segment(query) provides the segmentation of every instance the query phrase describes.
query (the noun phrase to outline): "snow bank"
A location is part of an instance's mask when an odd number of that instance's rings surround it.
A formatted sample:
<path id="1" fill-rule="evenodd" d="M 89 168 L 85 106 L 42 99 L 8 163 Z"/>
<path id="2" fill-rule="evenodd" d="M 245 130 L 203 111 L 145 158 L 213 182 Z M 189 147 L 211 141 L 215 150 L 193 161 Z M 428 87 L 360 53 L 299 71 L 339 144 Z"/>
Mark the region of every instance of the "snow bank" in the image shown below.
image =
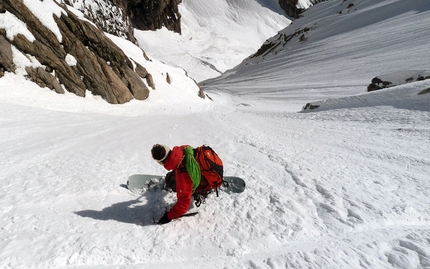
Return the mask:
<path id="1" fill-rule="evenodd" d="M 372 79 L 372 83 L 367 87 L 368 91 L 378 90 L 383 88 L 387 88 L 408 83 L 430 79 L 430 71 L 424 70 L 402 70 L 404 71 L 399 71 L 391 73 L 378 76 Z"/>
<path id="2" fill-rule="evenodd" d="M 430 94 L 421 94 L 426 90 L 430 89 L 430 81 L 425 81 L 421 82 L 417 82 L 405 85 L 380 90 L 373 92 L 339 98 L 328 99 L 323 101 L 313 102 L 307 104 L 303 107 L 302 111 L 319 111 L 337 109 L 343 109 L 363 107 L 388 106 L 404 109 L 430 111 Z"/>

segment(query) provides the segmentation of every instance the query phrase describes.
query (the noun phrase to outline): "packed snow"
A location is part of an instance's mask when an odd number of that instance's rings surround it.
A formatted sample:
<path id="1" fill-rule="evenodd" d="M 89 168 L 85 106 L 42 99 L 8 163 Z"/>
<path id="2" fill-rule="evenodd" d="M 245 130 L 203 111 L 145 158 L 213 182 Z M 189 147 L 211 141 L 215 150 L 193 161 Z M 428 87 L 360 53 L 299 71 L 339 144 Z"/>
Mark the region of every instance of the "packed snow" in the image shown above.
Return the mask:
<path id="1" fill-rule="evenodd" d="M 110 105 L 97 96 L 78 97 L 68 93 L 61 95 L 40 87 L 18 75 L 7 73 L 0 81 L 0 268 L 317 268 L 430 268 L 430 80 L 419 81 L 365 94 L 366 87 L 373 77 L 395 71 L 428 69 L 429 37 L 418 34 L 430 21 L 430 4 L 424 0 L 413 1 L 416 8 L 404 12 L 407 1 L 385 0 L 381 1 L 361 0 L 365 8 L 359 9 L 361 21 L 374 18 L 374 10 L 391 4 L 380 20 L 355 28 L 350 23 L 339 32 L 308 46 L 295 47 L 290 55 L 296 66 L 291 66 L 284 53 L 268 59 L 229 71 L 224 78 L 207 82 L 206 89 L 214 101 L 191 99 L 193 92 L 185 90 L 182 96 L 170 88 L 154 90 L 146 101 L 133 101 L 123 105 Z M 211 195 L 206 204 L 190 210 L 200 212 L 196 216 L 179 219 L 165 225 L 154 225 L 153 220 L 164 214 L 164 209 L 157 213 L 154 208 L 173 205 L 176 194 L 163 192 L 161 196 L 133 193 L 123 187 L 128 177 L 134 174 L 165 174 L 163 168 L 151 158 L 150 149 L 154 143 L 173 145 L 189 144 L 193 146 L 208 144 L 223 158 L 226 174 L 243 177 L 248 185 L 242 194 Z M 306 14 L 316 16 L 341 0 L 312 6 L 302 19 L 311 20 Z M 130 57 L 136 57 L 137 49 L 133 44 L 113 38 Z M 405 26 L 414 27 L 415 38 L 397 39 L 397 32 L 405 33 Z M 364 66 L 372 57 L 372 50 L 380 53 L 377 69 Z M 369 31 L 384 37 L 364 45 L 363 34 Z M 329 43 L 346 39 L 357 58 L 353 61 L 342 43 Z M 300 111 L 307 102 L 319 105 L 318 110 Z M 254 66 L 261 72 L 266 64 L 269 71 L 256 76 Z M 190 87 L 178 74 L 175 82 Z M 380 50 L 384 43 L 392 52 Z M 388 25 L 391 34 L 382 34 Z M 407 53 L 411 58 L 399 56 L 401 52 Z M 273 72 L 276 66 L 285 73 Z M 161 63 L 153 59 L 154 68 Z M 337 79 L 341 69 L 342 80 Z M 292 26 L 301 24 L 299 19 Z"/>

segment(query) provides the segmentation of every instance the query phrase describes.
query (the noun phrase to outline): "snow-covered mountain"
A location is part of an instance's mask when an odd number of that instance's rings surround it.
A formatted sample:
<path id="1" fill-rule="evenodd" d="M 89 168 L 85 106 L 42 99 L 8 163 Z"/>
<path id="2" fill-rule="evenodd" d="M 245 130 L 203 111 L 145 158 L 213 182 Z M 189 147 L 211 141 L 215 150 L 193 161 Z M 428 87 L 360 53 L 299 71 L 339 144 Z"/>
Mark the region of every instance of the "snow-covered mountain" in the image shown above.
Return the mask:
<path id="1" fill-rule="evenodd" d="M 372 0 L 348 0 L 323 2 L 305 11 L 302 17 L 263 44 L 259 50 L 233 69 L 226 71 L 223 75 L 204 83 L 207 88 L 227 89 L 236 93 L 253 95 L 255 91 L 265 91 L 269 97 L 275 98 L 278 92 L 291 91 L 309 92 L 309 97 L 318 98 L 319 92 L 332 91 L 334 87 L 340 87 L 349 92 L 364 92 L 374 76 L 405 70 L 429 70 L 429 63 L 427 55 L 429 51 L 430 36 L 427 34 L 430 17 L 425 16 L 430 4 L 427 0 L 407 1 L 380 1 L 376 3 Z"/>
<path id="2" fill-rule="evenodd" d="M 427 29 L 430 16 L 430 2 L 422 0 L 360 0 L 344 2 L 339 0 L 315 5 L 278 36 L 293 37 L 286 45 L 276 46 L 275 38 L 269 40 L 264 47 L 273 47 L 272 51 L 249 59 L 220 78 L 207 82 L 207 89 L 215 102 L 195 97 L 195 86 L 183 70 L 160 63 L 155 57 L 145 61 L 141 49 L 127 40 L 112 37 L 127 56 L 152 65 L 156 81 L 166 81 L 166 72 L 178 74 L 172 78 L 175 86 L 156 88 L 145 101 L 132 100 L 124 105 L 112 105 L 89 93 L 83 98 L 67 92 L 60 94 L 39 86 L 18 74 L 3 70 L 0 89 L 0 269 L 54 268 L 176 268 L 268 268 L 272 269 L 291 268 L 355 269 L 370 268 L 430 268 L 430 262 L 430 120 L 430 80 L 419 80 L 411 70 L 427 70 L 426 57 L 429 53 Z M 122 186 L 132 174 L 162 174 L 167 172 L 151 158 L 150 149 L 154 143 L 199 145 L 208 143 L 223 159 L 226 174 L 243 177 L 247 183 L 245 193 L 210 195 L 203 206 L 189 209 L 200 212 L 196 216 L 177 220 L 162 226 L 153 224 L 176 200 L 175 194 L 165 192 L 160 195 L 131 193 Z M 365 94 L 367 85 L 376 76 L 399 85 Z M 30 36 L 21 22 L 3 19 L 9 14 L 2 9 L 3 0 L 0 5 L 0 22 L 17 32 Z M 31 57 L 12 49 L 14 57 L 23 61 L 17 67 L 38 63 Z M 319 108 L 298 113 L 307 102 Z M 304 37 L 293 35 L 303 27 L 310 27 Z M 53 1 L 26 0 L 26 3 L 45 5 Z M 165 35 L 153 36 L 161 44 Z M 406 85 L 404 74 L 413 78 Z M 219 25 L 227 31 L 230 25 Z M 348 8 L 353 3 L 357 10 Z"/>
<path id="3" fill-rule="evenodd" d="M 212 77 L 236 65 L 244 58 L 255 51 L 265 39 L 273 35 L 289 23 L 280 6 L 273 1 L 261 1 L 249 0 L 243 1 L 221 0 L 211 3 L 185 1 L 180 7 L 180 11 L 184 14 L 182 34 L 171 32 L 164 28 L 157 32 L 136 30 L 136 36 L 143 51 L 129 55 L 126 49 L 125 54 L 114 43 L 125 43 L 113 35 L 136 42 L 131 29 L 132 23 L 139 24 L 136 14 L 143 12 L 139 7 L 145 2 L 131 3 L 126 1 L 82 0 L 67 0 L 56 2 L 49 0 L 41 2 L 4 0 L 3 5 L 4 12 L 0 17 L 0 29 L 2 29 L 1 63 L 5 71 L 15 73 L 17 69 L 20 76 L 25 76 L 42 87 L 47 87 L 59 93 L 67 91 L 84 97 L 87 91 L 101 96 L 110 103 L 124 103 L 134 98 L 140 100 L 148 98 L 153 89 L 170 91 L 175 85 L 175 76 L 184 76 L 190 80 L 189 87 L 194 89 L 194 95 L 205 96 L 193 81 Z M 177 3 L 155 2 L 146 8 L 149 29 L 159 25 L 167 25 L 171 17 L 179 16 L 170 14 L 178 10 Z M 178 68 L 174 69 L 158 64 L 154 66 L 152 59 L 156 62 L 162 61 Z M 305 0 L 298 4 L 305 7 L 312 4 Z M 24 32 L 23 39 L 15 36 Z M 144 52 L 149 51 L 151 60 Z M 22 62 L 17 58 L 30 59 Z M 229 30 L 221 26 L 228 25 Z M 160 32 L 166 36 L 160 38 Z M 171 27 L 177 28 L 179 24 Z M 33 26 L 26 29 L 27 25 Z"/>
<path id="4" fill-rule="evenodd" d="M 286 27 L 291 21 L 277 3 L 273 0 L 258 1 L 252 0 L 215 0 L 211 2 L 184 0 L 179 7 L 182 18 L 182 33 L 180 34 L 169 31 L 165 28 L 155 31 L 146 31 L 134 30 L 140 47 L 144 48 L 148 55 L 171 65 L 180 67 L 188 71 L 189 76 L 199 81 L 218 76 L 228 69 L 232 68 L 258 49 L 264 41 Z"/>

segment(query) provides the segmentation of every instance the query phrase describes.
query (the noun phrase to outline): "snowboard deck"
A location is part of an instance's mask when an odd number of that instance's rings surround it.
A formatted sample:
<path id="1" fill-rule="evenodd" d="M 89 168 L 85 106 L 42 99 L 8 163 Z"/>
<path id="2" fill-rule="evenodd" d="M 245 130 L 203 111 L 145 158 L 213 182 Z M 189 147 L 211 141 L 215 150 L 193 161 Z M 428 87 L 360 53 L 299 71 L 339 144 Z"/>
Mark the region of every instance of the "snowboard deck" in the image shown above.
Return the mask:
<path id="1" fill-rule="evenodd" d="M 154 191 L 161 191 L 164 187 L 164 176 L 158 175 L 140 174 L 136 174 L 131 176 L 127 179 L 127 188 L 132 191 L 147 191 L 145 190 Z M 245 182 L 242 178 L 233 176 L 226 176 L 222 185 L 220 189 L 221 190 L 228 193 L 240 193 L 244 191 L 246 186 Z"/>

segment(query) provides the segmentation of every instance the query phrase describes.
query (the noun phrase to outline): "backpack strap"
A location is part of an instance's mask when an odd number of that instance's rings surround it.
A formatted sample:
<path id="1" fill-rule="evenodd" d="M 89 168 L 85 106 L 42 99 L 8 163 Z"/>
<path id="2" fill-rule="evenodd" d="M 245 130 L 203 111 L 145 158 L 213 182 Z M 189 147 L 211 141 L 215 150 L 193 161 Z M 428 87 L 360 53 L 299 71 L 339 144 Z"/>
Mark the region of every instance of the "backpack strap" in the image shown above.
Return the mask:
<path id="1" fill-rule="evenodd" d="M 201 193 L 199 194 L 194 194 L 193 197 L 195 202 L 194 203 L 196 207 L 198 207 L 202 204 L 205 204 L 206 203 L 206 199 L 208 194 L 206 193 Z"/>

